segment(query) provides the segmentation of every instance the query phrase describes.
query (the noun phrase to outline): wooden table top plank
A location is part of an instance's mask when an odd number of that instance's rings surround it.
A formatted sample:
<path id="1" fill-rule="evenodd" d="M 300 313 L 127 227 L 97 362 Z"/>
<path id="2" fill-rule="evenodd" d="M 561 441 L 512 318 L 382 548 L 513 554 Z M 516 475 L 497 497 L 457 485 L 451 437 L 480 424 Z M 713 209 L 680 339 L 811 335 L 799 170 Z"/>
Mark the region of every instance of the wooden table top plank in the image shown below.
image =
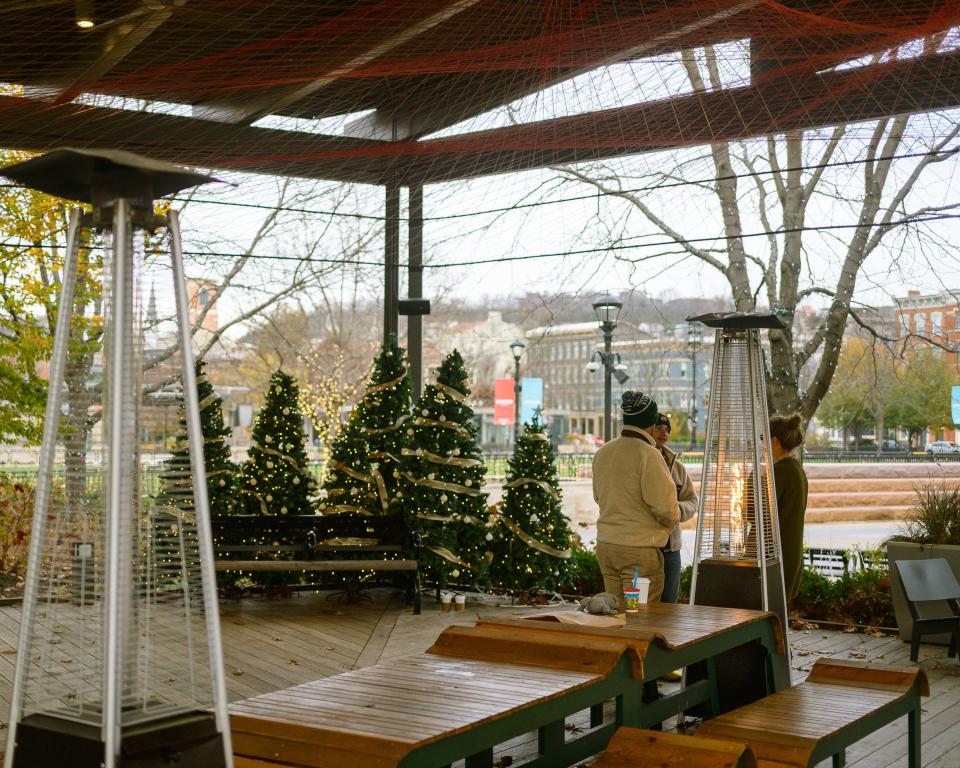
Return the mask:
<path id="1" fill-rule="evenodd" d="M 381 754 L 382 741 L 402 742 L 408 751 L 442 737 L 453 735 L 495 718 L 505 717 L 527 706 L 546 701 L 598 680 L 598 675 L 557 670 L 421 654 L 256 697 L 230 705 L 234 733 L 265 739 L 260 754 L 242 753 L 250 757 L 270 759 L 273 753 L 267 753 L 270 739 L 300 742 L 322 748 L 339 743 L 339 733 L 371 742 L 370 753 Z M 470 704 L 465 708 L 449 706 L 451 700 Z M 415 701 L 420 710 L 413 712 L 407 701 Z M 524 679 L 533 673 L 535 680 Z M 253 742 L 246 740 L 248 751 Z"/>
<path id="2" fill-rule="evenodd" d="M 623 627 L 592 627 L 580 624 L 566 624 L 551 620 L 542 613 L 516 618 L 482 614 L 478 619 L 478 625 L 490 625 L 532 629 L 549 624 L 551 631 L 567 635 L 585 635 L 599 637 L 654 641 L 670 650 L 676 650 L 748 624 L 775 619 L 778 652 L 784 653 L 783 630 L 775 615 L 766 611 L 680 604 L 649 603 L 641 605 L 636 613 L 626 614 Z"/>
<path id="3" fill-rule="evenodd" d="M 432 655 L 483 660 L 500 663 L 528 665 L 554 669 L 583 671 L 603 675 L 612 671 L 625 651 L 629 651 L 636 657 L 638 653 L 627 640 L 574 634 L 567 635 L 548 631 L 529 631 L 525 628 L 478 626 L 454 625 L 442 631 L 427 653 Z"/>

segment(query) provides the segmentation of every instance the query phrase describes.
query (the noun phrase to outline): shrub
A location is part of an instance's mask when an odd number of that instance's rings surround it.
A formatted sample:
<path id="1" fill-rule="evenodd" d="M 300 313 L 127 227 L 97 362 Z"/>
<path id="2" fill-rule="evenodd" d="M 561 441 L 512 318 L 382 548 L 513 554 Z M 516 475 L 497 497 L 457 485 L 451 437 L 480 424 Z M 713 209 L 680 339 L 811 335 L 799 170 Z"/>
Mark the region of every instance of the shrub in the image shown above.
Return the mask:
<path id="1" fill-rule="evenodd" d="M 690 565 L 682 568 L 680 578 L 678 596 L 678 603 L 689 603 L 692 583 L 693 567 Z"/>
<path id="2" fill-rule="evenodd" d="M 803 618 L 827 620 L 833 609 L 837 597 L 836 583 L 831 581 L 824 576 L 812 570 L 804 568 L 801 574 L 799 590 L 791 605 L 794 615 Z"/>
<path id="3" fill-rule="evenodd" d="M 918 498 L 905 517 L 901 530 L 905 538 L 916 543 L 931 544 L 960 544 L 960 488 L 947 486 L 944 482 L 937 483 L 929 482 L 915 488 Z"/>
<path id="4" fill-rule="evenodd" d="M 887 572 L 878 569 L 852 572 L 845 575 L 835 584 L 838 596 L 838 608 L 842 621 L 863 625 L 892 627 L 896 626 L 889 580 Z"/>
<path id="5" fill-rule="evenodd" d="M 14 478 L 5 473 L 0 473 L 0 572 L 8 581 L 22 575 L 26 565 L 30 530 L 34 501 L 34 487 L 30 484 Z"/>
<path id="6" fill-rule="evenodd" d="M 568 564 L 567 577 L 562 587 L 571 590 L 575 595 L 590 596 L 604 591 L 603 579 L 596 555 L 593 551 L 581 548 L 573 548 Z"/>

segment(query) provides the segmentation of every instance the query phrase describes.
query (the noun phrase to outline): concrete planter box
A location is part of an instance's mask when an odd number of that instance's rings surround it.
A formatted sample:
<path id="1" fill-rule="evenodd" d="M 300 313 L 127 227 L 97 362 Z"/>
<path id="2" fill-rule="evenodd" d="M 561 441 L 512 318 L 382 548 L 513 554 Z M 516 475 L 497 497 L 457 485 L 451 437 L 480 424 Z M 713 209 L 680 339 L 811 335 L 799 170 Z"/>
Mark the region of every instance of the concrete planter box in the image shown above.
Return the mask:
<path id="1" fill-rule="evenodd" d="M 901 639 L 908 643 L 912 638 L 913 621 L 904 592 L 894 564 L 897 560 L 912 560 L 942 558 L 946 559 L 954 574 L 960 581 L 960 546 L 952 545 L 940 545 L 920 544 L 911 542 L 889 541 L 887 545 L 887 553 L 890 570 L 891 590 L 895 614 Z M 948 633 L 939 635 L 923 635 L 923 642 L 948 645 L 950 637 Z M 921 607 L 921 616 L 926 616 Z"/>

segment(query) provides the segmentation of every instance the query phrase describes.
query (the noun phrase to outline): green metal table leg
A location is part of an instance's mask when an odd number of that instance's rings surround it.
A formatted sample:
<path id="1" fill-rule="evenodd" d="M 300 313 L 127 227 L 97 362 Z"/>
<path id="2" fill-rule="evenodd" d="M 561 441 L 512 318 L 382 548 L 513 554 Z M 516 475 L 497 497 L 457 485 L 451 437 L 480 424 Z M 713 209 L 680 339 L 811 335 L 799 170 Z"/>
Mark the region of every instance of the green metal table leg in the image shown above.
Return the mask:
<path id="1" fill-rule="evenodd" d="M 908 737 L 909 741 L 908 750 L 908 762 L 909 768 L 920 768 L 921 764 L 921 711 L 918 695 L 917 704 L 908 714 Z"/>
<path id="2" fill-rule="evenodd" d="M 845 749 L 841 749 L 839 752 L 835 753 L 832 757 L 832 764 L 833 768 L 843 768 L 846 766 L 845 753 Z"/>
<path id="3" fill-rule="evenodd" d="M 565 720 L 558 720 L 542 726 L 538 729 L 538 749 L 539 755 L 544 756 L 558 755 L 561 752 L 564 745 L 565 737 Z"/>
<path id="4" fill-rule="evenodd" d="M 716 717 L 720 712 L 720 701 L 717 677 L 716 659 L 712 657 L 706 660 L 707 678 L 709 686 L 709 701 L 710 717 Z"/>
<path id="5" fill-rule="evenodd" d="M 590 727 L 593 728 L 603 724 L 603 703 L 591 706 L 590 711 Z"/>

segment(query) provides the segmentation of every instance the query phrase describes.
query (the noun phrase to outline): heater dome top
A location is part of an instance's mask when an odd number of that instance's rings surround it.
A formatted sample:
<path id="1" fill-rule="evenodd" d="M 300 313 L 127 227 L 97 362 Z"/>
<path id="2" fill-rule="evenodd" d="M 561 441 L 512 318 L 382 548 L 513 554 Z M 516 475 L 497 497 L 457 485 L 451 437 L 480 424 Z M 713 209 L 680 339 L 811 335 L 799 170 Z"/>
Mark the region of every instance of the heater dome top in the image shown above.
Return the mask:
<path id="1" fill-rule="evenodd" d="M 765 328 L 785 330 L 786 326 L 776 314 L 767 312 L 719 312 L 687 317 L 686 322 L 698 322 L 709 327 L 740 330 Z"/>
<path id="2" fill-rule="evenodd" d="M 96 189 L 114 186 L 118 187 L 119 196 L 126 196 L 124 190 L 130 188 L 129 180 L 139 182 L 136 186 L 149 191 L 151 199 L 160 198 L 190 187 L 218 180 L 214 177 L 198 173 L 176 165 L 120 150 L 97 150 L 64 147 L 54 149 L 42 155 L 0 169 L 0 174 L 23 185 L 51 195 L 87 203 L 98 203 Z"/>

